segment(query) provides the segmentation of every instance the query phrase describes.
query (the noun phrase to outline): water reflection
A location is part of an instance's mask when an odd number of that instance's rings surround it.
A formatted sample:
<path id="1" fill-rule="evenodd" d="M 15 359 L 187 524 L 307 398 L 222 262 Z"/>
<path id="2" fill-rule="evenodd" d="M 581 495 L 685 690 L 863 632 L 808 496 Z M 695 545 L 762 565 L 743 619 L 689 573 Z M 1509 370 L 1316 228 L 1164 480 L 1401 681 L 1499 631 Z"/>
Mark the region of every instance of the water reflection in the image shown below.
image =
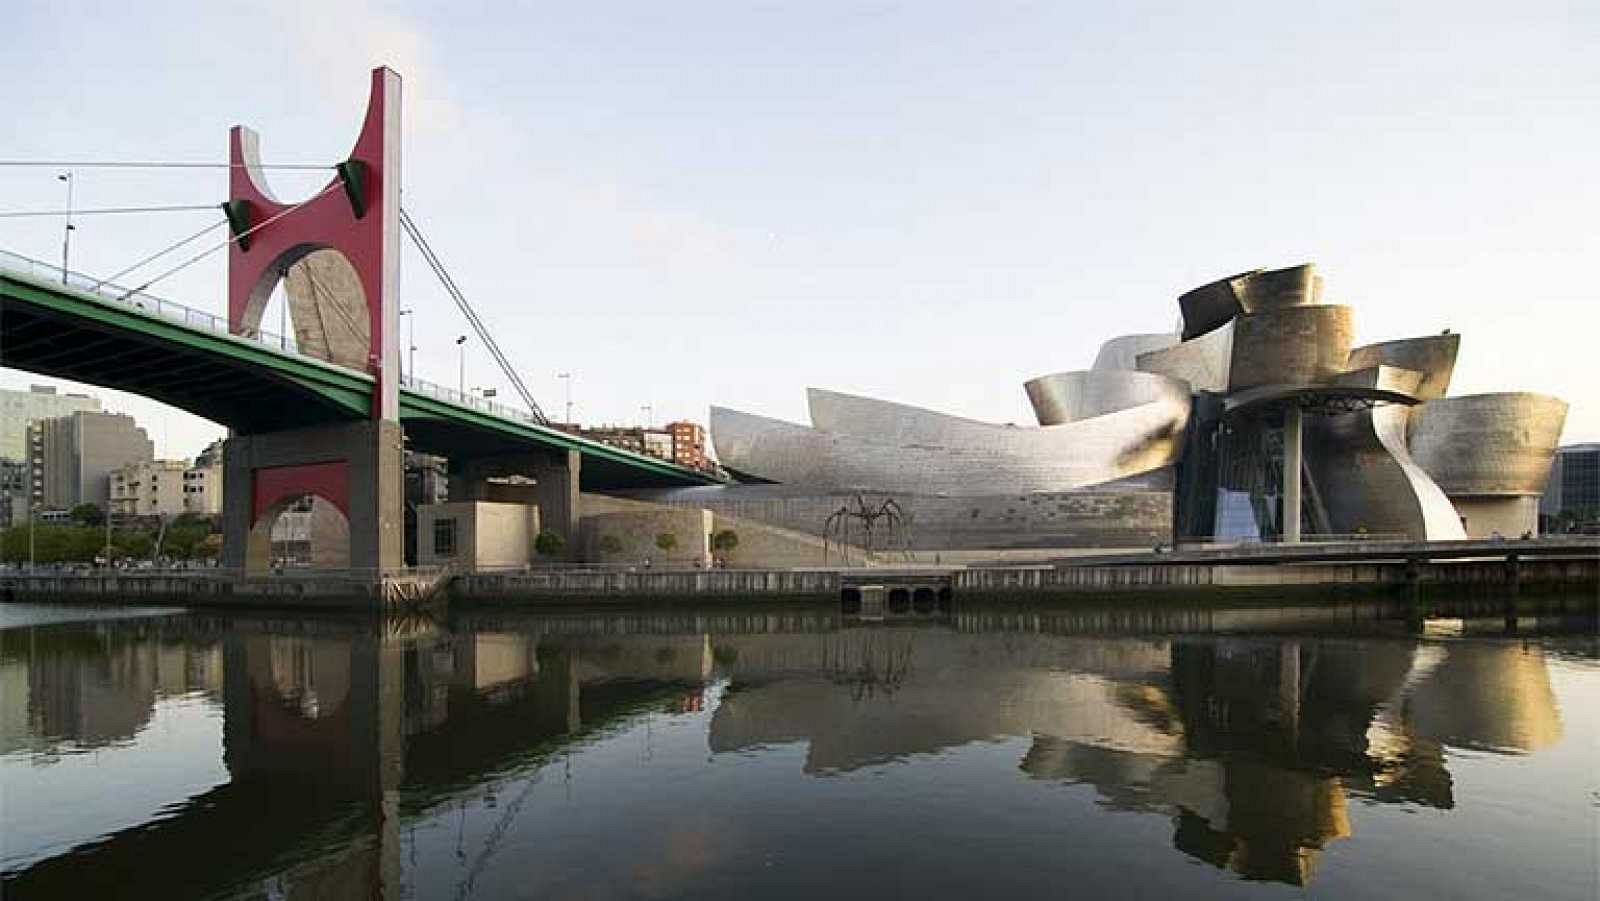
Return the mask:
<path id="1" fill-rule="evenodd" d="M 219 712 L 224 780 L 196 794 L 175 786 L 158 811 L 126 827 L 65 811 L 5 809 L 5 818 L 63 816 L 82 836 L 67 847 L 3 845 L 6 897 L 88 897 L 142 884 L 175 896 L 308 897 L 467 895 L 523 880 L 533 858 L 500 851 L 517 833 L 569 829 L 615 856 L 633 855 L 635 880 L 619 893 L 691 893 L 714 870 L 741 886 L 760 878 L 762 833 L 777 826 L 747 822 L 749 797 L 798 797 L 894 764 L 970 782 L 977 793 L 1008 770 L 1036 786 L 1028 804 L 1068 805 L 1052 786 L 1086 786 L 1099 809 L 1165 818 L 1179 855 L 1249 879 L 1308 885 L 1326 848 L 1355 834 L 1351 801 L 1451 811 L 1458 803 L 1450 749 L 1533 755 L 1562 741 L 1564 729 L 1543 641 L 1464 638 L 1433 641 L 1405 610 L 1352 607 L 1335 610 L 1157 611 L 978 612 L 906 628 L 853 626 L 826 612 L 579 616 L 460 616 L 452 622 L 176 616 L 16 628 L 0 632 L 0 787 L 9 795 L 60 756 L 95 749 L 139 755 L 165 698 L 199 699 Z M 614 798 L 572 802 L 573 756 L 629 797 L 631 813 L 605 820 Z M 1550 615 L 1512 618 L 1520 635 L 1569 631 L 1574 616 L 1562 607 Z M 122 780 L 154 780 L 145 759 L 107 753 L 97 764 Z M 622 751 L 674 721 L 690 729 L 620 764 Z M 947 769 L 959 754 L 977 747 L 1002 770 Z M 722 758 L 779 763 L 736 779 L 715 767 Z M 700 780 L 694 816 L 666 801 L 688 779 Z M 848 805 L 836 793 L 817 801 L 818 833 Z M 1046 827 L 1020 806 L 998 821 L 1020 830 Z M 576 871 L 548 858 L 540 864 L 552 880 Z M 559 779 L 566 785 L 566 808 L 544 796 Z M 784 749 L 803 747 L 788 783 Z M 643 767 L 662 778 L 629 781 Z M 1580 606 L 1577 627 L 1594 629 Z"/>

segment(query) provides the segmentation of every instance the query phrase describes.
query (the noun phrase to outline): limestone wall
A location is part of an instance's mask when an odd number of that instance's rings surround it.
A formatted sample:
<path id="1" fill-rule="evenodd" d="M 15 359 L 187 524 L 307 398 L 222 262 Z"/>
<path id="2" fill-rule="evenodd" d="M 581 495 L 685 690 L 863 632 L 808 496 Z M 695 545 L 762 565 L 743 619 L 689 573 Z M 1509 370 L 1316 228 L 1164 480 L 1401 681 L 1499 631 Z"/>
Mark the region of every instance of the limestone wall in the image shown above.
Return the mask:
<path id="1" fill-rule="evenodd" d="M 801 567 L 830 565 L 837 566 L 845 562 L 847 554 L 849 563 L 864 563 L 865 555 L 859 547 L 843 548 L 836 542 L 826 543 L 817 536 L 723 514 L 714 514 L 713 519 L 713 533 L 730 530 L 738 537 L 737 546 L 731 551 L 713 552 L 731 567 Z"/>
<path id="2" fill-rule="evenodd" d="M 1495 532 L 1508 539 L 1516 539 L 1526 532 L 1538 533 L 1538 496 L 1457 496 L 1450 499 L 1464 521 L 1463 525 L 1468 538 L 1489 538 Z"/>
<path id="3" fill-rule="evenodd" d="M 533 505 L 477 501 L 464 501 L 418 507 L 418 564 L 425 566 L 451 564 L 476 567 L 498 568 L 523 566 L 535 558 L 534 543 L 540 528 L 539 509 Z M 435 523 L 447 519 L 455 520 L 455 553 L 441 554 L 435 543 Z"/>
<path id="4" fill-rule="evenodd" d="M 948 497 L 929 495 L 873 493 L 864 498 L 872 506 L 892 497 L 905 515 L 912 550 L 1001 549 L 1095 547 L 1146 547 L 1171 541 L 1172 495 L 1169 486 L 1157 483 L 1146 490 L 1039 492 L 999 495 Z M 635 499 L 708 509 L 720 516 L 731 516 L 821 538 L 830 514 L 856 502 L 852 492 L 820 492 L 785 486 L 736 485 L 719 487 L 678 489 L 634 493 Z M 889 547 L 882 531 L 875 538 L 875 550 Z M 851 542 L 862 542 L 858 524 Z"/>
<path id="5" fill-rule="evenodd" d="M 709 537 L 712 530 L 712 516 L 709 511 L 693 508 L 638 504 L 635 508 L 582 516 L 579 529 L 582 558 L 585 562 L 638 564 L 647 559 L 654 564 L 669 565 L 693 564 L 697 560 L 704 562 L 709 559 Z M 665 550 L 657 544 L 658 535 L 673 535 L 674 547 Z"/>

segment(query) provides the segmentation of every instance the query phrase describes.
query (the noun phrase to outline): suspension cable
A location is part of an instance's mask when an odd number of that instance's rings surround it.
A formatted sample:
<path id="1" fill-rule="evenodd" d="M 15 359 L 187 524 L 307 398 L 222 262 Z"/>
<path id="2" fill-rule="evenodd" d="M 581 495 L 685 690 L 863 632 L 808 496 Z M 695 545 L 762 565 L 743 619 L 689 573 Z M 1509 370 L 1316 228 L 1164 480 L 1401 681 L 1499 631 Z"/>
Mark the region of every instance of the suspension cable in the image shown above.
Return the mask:
<path id="1" fill-rule="evenodd" d="M 76 161 L 54 160 L 0 160 L 0 167 L 48 167 L 82 169 L 218 169 L 247 168 L 266 170 L 331 170 L 336 168 L 336 164 L 257 164 L 174 161 Z"/>
<path id="2" fill-rule="evenodd" d="M 118 279 L 179 248 L 194 241 L 215 230 L 227 224 L 225 219 L 207 226 L 199 231 L 156 252 L 121 270 L 96 282 L 91 290 L 96 290 L 109 283 L 113 283 Z"/>
<path id="3" fill-rule="evenodd" d="M 449 275 L 442 262 L 435 253 L 406 209 L 402 207 L 399 213 L 400 222 L 405 231 L 482 341 L 501 370 L 521 397 L 536 421 L 542 425 L 548 425 L 549 421 L 485 324 L 467 300 L 464 294 Z"/>
<path id="4" fill-rule="evenodd" d="M 233 243 L 273 223 L 294 213 L 333 190 L 342 187 L 341 180 L 335 180 L 315 194 L 248 228 L 237 234 L 230 234 L 227 239 L 202 251 L 176 266 L 164 271 L 136 288 L 130 289 L 120 297 L 125 300 L 133 294 L 142 292 L 154 284 L 182 270 L 215 252 L 229 246 Z"/>
<path id="5" fill-rule="evenodd" d="M 50 217 L 99 215 L 196 211 L 217 209 L 216 204 L 196 204 L 190 205 L 103 208 L 33 211 L 0 211 L 0 218 Z"/>

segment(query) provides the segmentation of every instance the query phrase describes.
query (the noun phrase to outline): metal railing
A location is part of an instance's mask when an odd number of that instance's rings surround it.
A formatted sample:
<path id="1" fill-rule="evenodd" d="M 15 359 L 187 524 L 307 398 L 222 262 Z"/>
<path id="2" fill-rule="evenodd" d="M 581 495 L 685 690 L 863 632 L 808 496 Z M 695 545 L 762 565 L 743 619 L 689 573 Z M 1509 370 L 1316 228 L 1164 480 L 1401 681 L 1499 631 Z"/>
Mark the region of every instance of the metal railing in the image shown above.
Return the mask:
<path id="1" fill-rule="evenodd" d="M 231 332 L 226 318 L 167 299 L 70 270 L 8 251 L 0 250 L 0 267 L 46 282 L 60 283 L 70 288 L 92 294 L 101 300 L 173 321 L 189 328 L 254 342 L 282 354 L 318 360 L 329 365 L 338 365 L 325 357 L 301 350 L 292 335 L 281 335 L 260 328 L 237 334 Z M 417 378 L 414 374 L 403 374 L 399 382 L 403 387 L 419 394 L 520 422 L 538 424 L 538 420 L 531 412 Z"/>
<path id="2" fill-rule="evenodd" d="M 327 358 L 301 350 L 292 337 L 258 329 L 240 334 L 231 333 L 226 318 L 141 291 L 119 285 L 52 264 L 0 249 L 0 267 L 45 282 L 61 283 L 72 289 L 92 294 L 103 301 L 161 317 L 190 328 L 241 340 L 247 340 L 284 355 L 317 361 L 325 365 L 341 366 Z M 399 382 L 403 388 L 417 394 L 519 423 L 552 428 L 531 411 L 451 388 L 402 372 Z M 661 458 L 639 455 L 674 465 Z M 574 435 L 577 440 L 600 444 Z"/>
<path id="3" fill-rule="evenodd" d="M 543 425 L 530 411 L 493 401 L 481 396 L 452 389 L 417 377 L 413 374 L 407 374 L 401 377 L 401 385 L 414 393 L 512 420 L 535 425 Z"/>
<path id="4" fill-rule="evenodd" d="M 0 250 L 0 267 L 30 276 L 41 281 L 61 283 L 73 289 L 93 294 L 103 300 L 171 320 L 187 327 L 253 341 L 280 352 L 297 356 L 313 356 L 300 351 L 291 336 L 280 335 L 259 329 L 247 334 L 231 334 L 226 318 L 141 291 L 113 283 L 71 270 L 64 271 L 60 265 L 43 262 L 8 251 Z"/>

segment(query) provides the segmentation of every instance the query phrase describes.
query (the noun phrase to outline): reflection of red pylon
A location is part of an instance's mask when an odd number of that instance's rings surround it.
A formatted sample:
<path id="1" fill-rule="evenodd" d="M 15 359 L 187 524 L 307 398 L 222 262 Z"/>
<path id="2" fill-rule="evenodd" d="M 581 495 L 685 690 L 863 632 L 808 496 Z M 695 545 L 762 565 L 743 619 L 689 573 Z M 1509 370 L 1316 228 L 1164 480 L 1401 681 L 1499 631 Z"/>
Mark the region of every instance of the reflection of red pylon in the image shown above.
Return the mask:
<path id="1" fill-rule="evenodd" d="M 244 335 L 257 330 L 268 299 L 287 268 L 316 249 L 333 249 L 345 256 L 359 277 L 369 315 L 371 340 L 366 367 L 376 380 L 372 417 L 392 420 L 398 417 L 398 296 L 400 152 L 400 76 L 386 67 L 373 70 L 367 115 L 349 160 L 339 165 L 336 179 L 297 208 L 274 199 L 259 168 L 258 135 L 244 126 L 235 126 L 230 132 L 230 200 L 225 209 L 237 239 L 229 247 L 229 331 Z"/>

